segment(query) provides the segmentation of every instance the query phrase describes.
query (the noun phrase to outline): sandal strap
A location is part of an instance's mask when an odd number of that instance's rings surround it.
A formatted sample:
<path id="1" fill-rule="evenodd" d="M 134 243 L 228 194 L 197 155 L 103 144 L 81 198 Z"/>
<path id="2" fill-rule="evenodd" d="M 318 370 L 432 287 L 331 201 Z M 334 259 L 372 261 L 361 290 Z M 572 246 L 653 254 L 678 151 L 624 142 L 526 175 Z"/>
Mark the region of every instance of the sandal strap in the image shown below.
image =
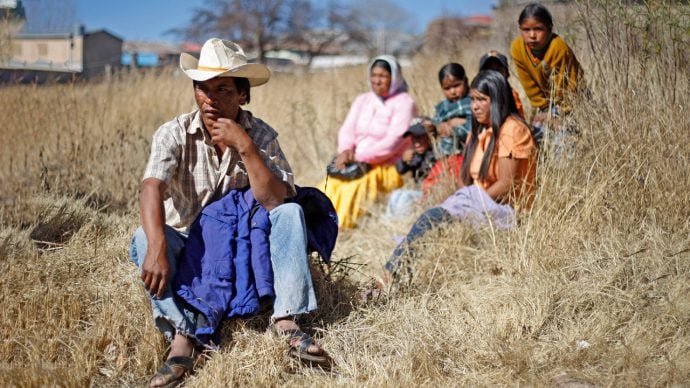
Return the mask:
<path id="1" fill-rule="evenodd" d="M 305 333 L 301 332 L 300 336 L 296 334 L 296 335 L 290 338 L 291 340 L 294 339 L 299 339 L 299 347 L 301 352 L 308 353 L 308 350 L 311 345 L 315 344 L 315 342 L 313 338 Z"/>
<path id="2" fill-rule="evenodd" d="M 166 361 L 164 365 L 170 367 L 180 367 L 184 368 L 186 372 L 192 371 L 194 364 L 194 360 L 192 357 L 184 356 L 176 356 L 170 358 Z"/>
<path id="3" fill-rule="evenodd" d="M 273 325 L 272 329 L 275 333 L 279 335 L 288 337 L 288 342 L 292 342 L 294 339 L 299 340 L 298 346 L 292 346 L 295 348 L 299 348 L 300 351 L 308 353 L 308 348 L 315 343 L 314 339 L 300 329 L 291 329 L 282 331 L 278 331 Z"/>
<path id="4" fill-rule="evenodd" d="M 151 379 L 152 380 L 157 377 L 163 378 L 163 383 L 167 386 L 177 381 L 181 381 L 186 375 L 192 372 L 194 365 L 194 360 L 192 357 L 182 356 L 176 356 L 170 358 L 164 362 Z M 178 377 L 173 369 L 174 368 L 183 368 L 183 373 Z"/>

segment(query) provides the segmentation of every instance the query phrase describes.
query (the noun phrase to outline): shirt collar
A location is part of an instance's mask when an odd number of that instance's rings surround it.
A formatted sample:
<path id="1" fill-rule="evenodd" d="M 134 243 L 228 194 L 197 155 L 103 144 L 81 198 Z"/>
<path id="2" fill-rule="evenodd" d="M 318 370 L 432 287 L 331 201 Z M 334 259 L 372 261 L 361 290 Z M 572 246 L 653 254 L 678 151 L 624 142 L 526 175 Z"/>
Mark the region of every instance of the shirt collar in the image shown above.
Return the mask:
<path id="1" fill-rule="evenodd" d="M 493 131 L 492 127 L 488 126 L 489 127 L 484 127 L 481 132 L 480 131 L 478 135 L 478 139 L 481 143 L 482 142 L 489 139 L 493 136 Z"/>

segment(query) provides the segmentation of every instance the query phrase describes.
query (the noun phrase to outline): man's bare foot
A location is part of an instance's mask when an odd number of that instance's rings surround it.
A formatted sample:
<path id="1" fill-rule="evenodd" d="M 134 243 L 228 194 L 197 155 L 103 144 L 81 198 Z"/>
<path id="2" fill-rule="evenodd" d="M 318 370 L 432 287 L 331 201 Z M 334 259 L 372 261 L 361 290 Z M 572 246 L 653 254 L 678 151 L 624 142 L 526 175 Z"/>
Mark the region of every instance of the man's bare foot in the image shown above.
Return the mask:
<path id="1" fill-rule="evenodd" d="M 177 356 L 183 356 L 192 357 L 194 350 L 194 344 L 187 336 L 177 333 L 174 338 L 171 344 L 171 348 L 169 353 L 168 358 L 171 358 Z"/>

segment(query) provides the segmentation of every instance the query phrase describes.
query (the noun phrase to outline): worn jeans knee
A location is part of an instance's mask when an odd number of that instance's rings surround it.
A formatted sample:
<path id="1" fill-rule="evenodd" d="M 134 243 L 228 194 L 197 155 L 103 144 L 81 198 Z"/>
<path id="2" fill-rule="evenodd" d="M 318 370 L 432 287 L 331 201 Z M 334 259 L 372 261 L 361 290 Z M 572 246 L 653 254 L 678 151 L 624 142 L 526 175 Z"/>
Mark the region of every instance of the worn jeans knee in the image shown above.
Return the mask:
<path id="1" fill-rule="evenodd" d="M 306 226 L 302 209 L 297 203 L 287 203 L 272 209 L 269 213 L 271 224 L 271 232 L 269 238 L 272 268 L 274 273 L 274 289 L 276 297 L 274 302 L 272 319 L 303 314 L 318 309 L 307 256 L 307 245 Z"/>

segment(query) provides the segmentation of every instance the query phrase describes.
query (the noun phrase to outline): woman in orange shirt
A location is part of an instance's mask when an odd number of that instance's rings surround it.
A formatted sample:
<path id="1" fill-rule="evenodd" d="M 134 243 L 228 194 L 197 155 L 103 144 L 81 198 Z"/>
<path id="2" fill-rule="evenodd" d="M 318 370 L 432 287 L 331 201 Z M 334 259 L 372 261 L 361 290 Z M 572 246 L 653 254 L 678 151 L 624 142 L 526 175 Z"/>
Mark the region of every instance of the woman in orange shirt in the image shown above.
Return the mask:
<path id="1" fill-rule="evenodd" d="M 380 280 L 380 286 L 386 286 L 398 269 L 402 258 L 410 252 L 411 243 L 433 228 L 450 221 L 457 220 L 479 225 L 491 222 L 496 228 L 505 229 L 515 226 L 515 210 L 529 205 L 533 194 L 537 155 L 537 147 L 530 130 L 517 111 L 510 88 L 503 75 L 493 70 L 480 71 L 472 83 L 470 92 L 472 115 L 472 128 L 464 149 L 464 161 L 461 172 L 463 186 L 438 206 L 428 210 L 418 218 L 403 241 L 395 249 L 392 256 L 386 264 L 384 278 Z"/>

